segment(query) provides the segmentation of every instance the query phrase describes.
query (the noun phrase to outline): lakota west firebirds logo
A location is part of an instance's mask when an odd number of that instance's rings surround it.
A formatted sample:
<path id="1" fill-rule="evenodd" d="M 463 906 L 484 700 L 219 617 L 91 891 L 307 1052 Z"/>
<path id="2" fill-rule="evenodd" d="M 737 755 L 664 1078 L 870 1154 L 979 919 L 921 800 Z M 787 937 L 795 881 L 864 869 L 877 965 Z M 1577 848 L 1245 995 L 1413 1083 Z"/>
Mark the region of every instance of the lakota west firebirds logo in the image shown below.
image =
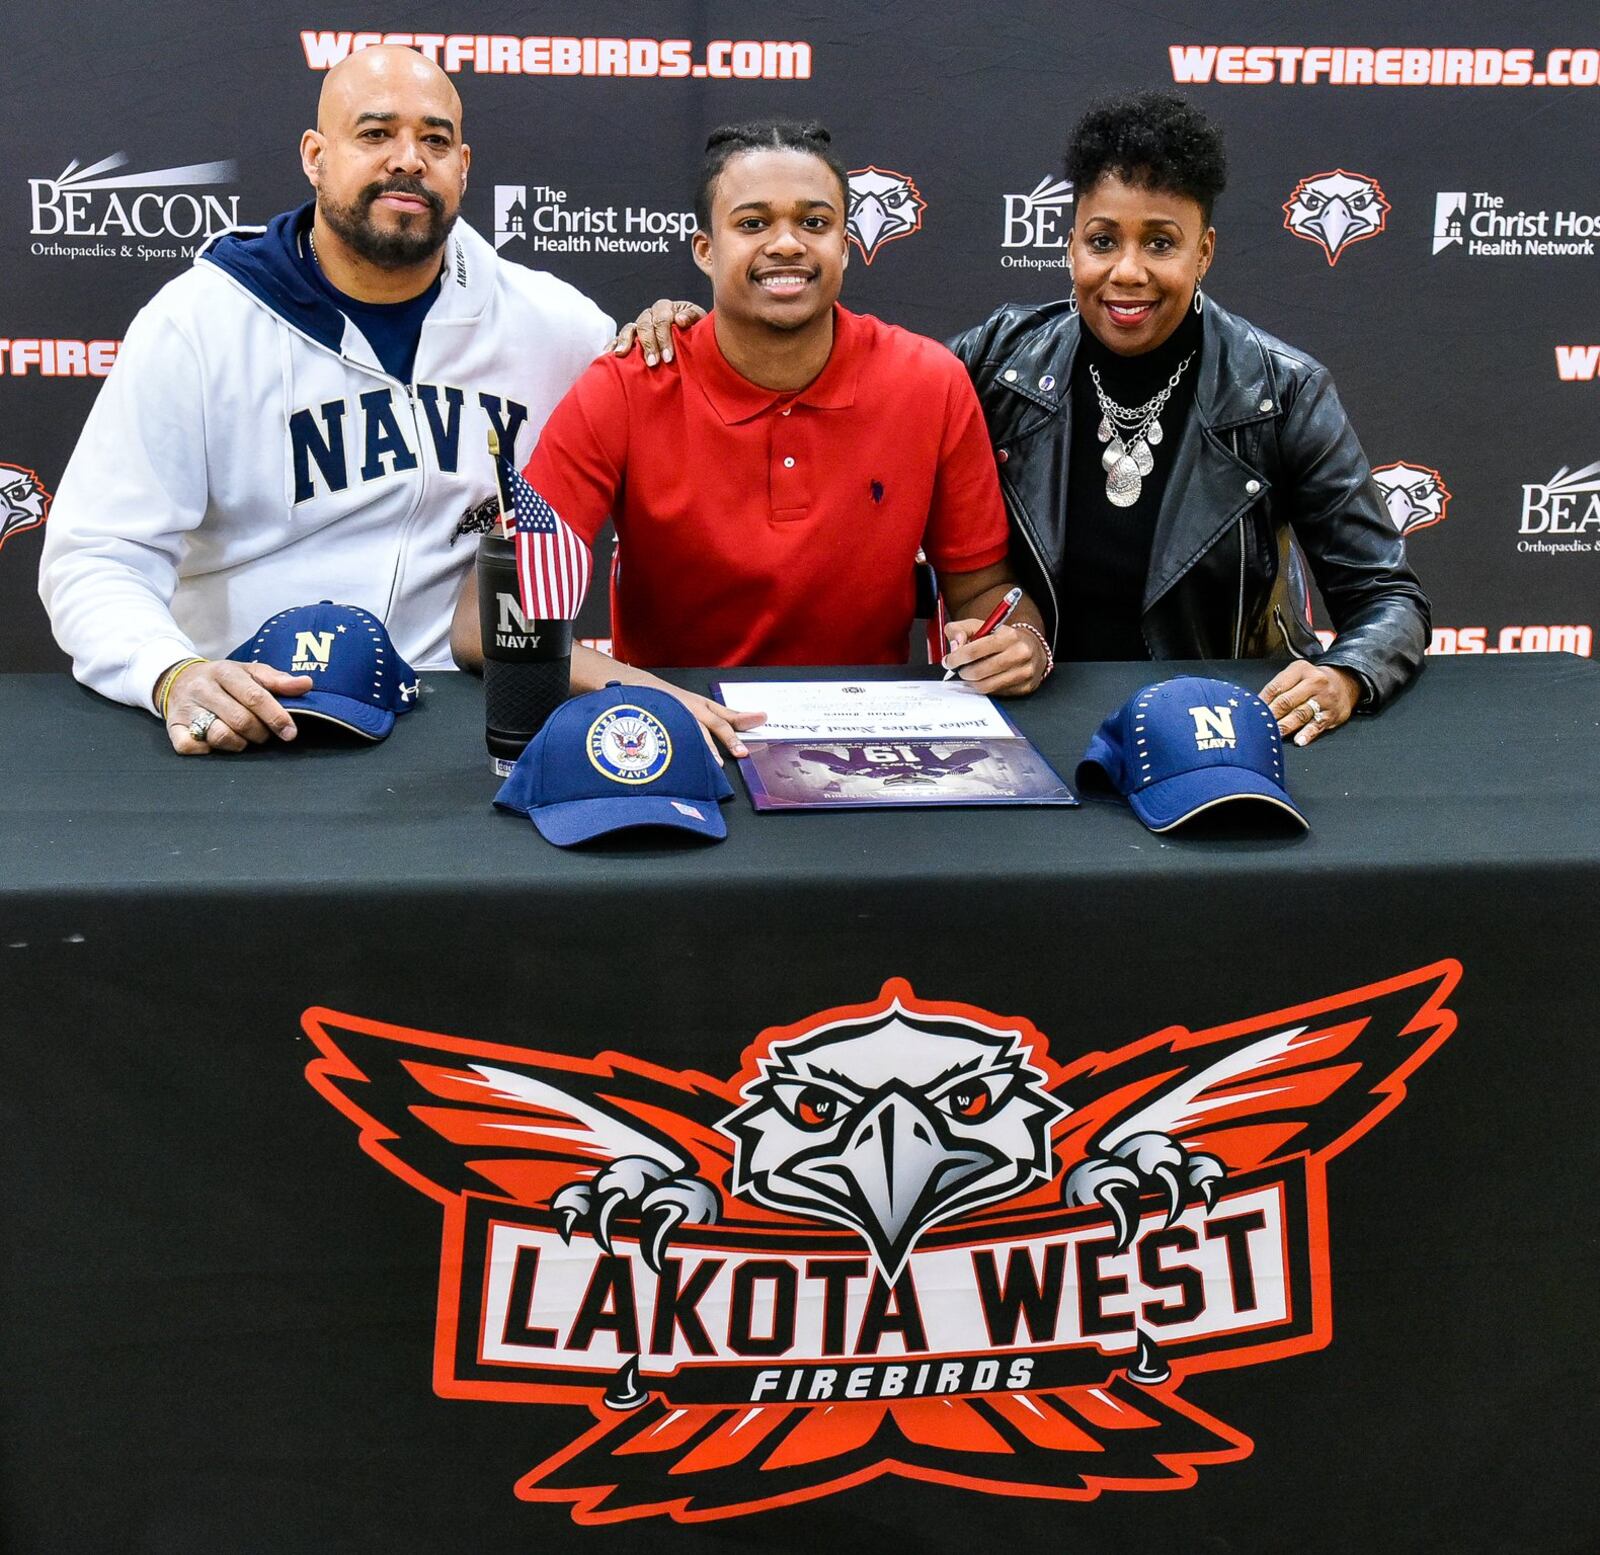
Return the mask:
<path id="1" fill-rule="evenodd" d="M 35 471 L 17 465 L 0 462 L 0 548 L 15 534 L 40 526 L 46 521 L 53 494 L 44 487 Z"/>
<path id="2" fill-rule="evenodd" d="M 1389 515 L 1402 536 L 1442 522 L 1446 516 L 1451 495 L 1439 472 L 1429 467 L 1396 462 L 1373 469 L 1374 479 L 1380 488 Z"/>
<path id="3" fill-rule="evenodd" d="M 302 1024 L 321 1054 L 306 1071 L 315 1090 L 360 1128 L 362 1149 L 445 1210 L 433 1386 L 442 1397 L 589 1407 L 595 1423 L 516 1483 L 523 1500 L 569 1503 L 580 1524 L 664 1515 L 683 1522 L 723 1518 L 827 1496 L 887 1474 L 995 1494 L 1082 1501 L 1107 1490 L 1188 1489 L 1200 1466 L 1248 1457 L 1251 1439 L 1202 1408 L 1203 1375 L 1321 1348 L 1333 1335 L 1325 1166 L 1404 1101 L 1406 1082 L 1455 1028 L 1447 1003 L 1461 968 L 1448 960 L 1327 999 L 1200 1032 L 1177 1027 L 1060 1065 L 1029 1021 L 921 998 L 893 979 L 876 999 L 761 1033 L 729 1080 L 606 1052 L 592 1059 L 436 1035 L 312 1008 Z"/>
<path id="4" fill-rule="evenodd" d="M 1351 243 L 1372 237 L 1384 230 L 1390 205 L 1375 178 L 1339 169 L 1301 180 L 1284 206 L 1286 228 L 1298 237 L 1321 245 L 1331 268 Z"/>
<path id="5" fill-rule="evenodd" d="M 879 249 L 888 242 L 911 235 L 920 229 L 926 203 L 910 176 L 870 166 L 849 173 L 847 231 L 848 238 L 856 244 L 866 263 L 870 265 Z"/>

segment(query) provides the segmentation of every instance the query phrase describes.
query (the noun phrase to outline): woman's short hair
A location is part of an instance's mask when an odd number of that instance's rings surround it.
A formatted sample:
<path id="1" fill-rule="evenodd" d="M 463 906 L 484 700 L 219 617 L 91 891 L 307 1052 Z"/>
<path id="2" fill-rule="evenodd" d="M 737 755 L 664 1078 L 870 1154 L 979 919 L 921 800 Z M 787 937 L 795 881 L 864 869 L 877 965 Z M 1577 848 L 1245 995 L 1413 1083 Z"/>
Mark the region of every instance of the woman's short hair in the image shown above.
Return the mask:
<path id="1" fill-rule="evenodd" d="M 1094 103 L 1075 126 L 1066 154 L 1065 170 L 1079 197 L 1110 174 L 1132 185 L 1187 196 L 1198 203 L 1208 224 L 1214 202 L 1226 187 L 1226 156 L 1220 131 L 1207 116 L 1175 92 L 1149 91 Z"/>
<path id="2" fill-rule="evenodd" d="M 849 192 L 847 171 L 831 148 L 831 134 L 821 123 L 768 119 L 718 127 L 708 136 L 693 208 L 701 229 L 709 229 L 716 182 L 729 161 L 746 152 L 769 150 L 792 150 L 815 156 L 825 164 L 839 181 L 842 201 L 841 218 L 847 213 Z"/>

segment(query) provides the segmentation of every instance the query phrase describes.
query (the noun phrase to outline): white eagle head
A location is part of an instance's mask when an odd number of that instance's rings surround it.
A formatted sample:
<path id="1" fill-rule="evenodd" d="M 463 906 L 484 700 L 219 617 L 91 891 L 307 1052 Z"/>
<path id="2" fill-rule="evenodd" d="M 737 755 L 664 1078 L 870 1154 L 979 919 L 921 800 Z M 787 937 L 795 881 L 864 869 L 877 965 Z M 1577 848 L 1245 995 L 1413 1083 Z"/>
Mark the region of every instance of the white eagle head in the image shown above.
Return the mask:
<path id="1" fill-rule="evenodd" d="M 871 264 L 876 252 L 883 244 L 917 231 L 921 225 L 921 214 L 927 205 L 909 176 L 870 167 L 849 173 L 847 234 L 858 246 L 866 263 Z"/>
<path id="2" fill-rule="evenodd" d="M 1383 231 L 1390 205 L 1375 179 L 1341 169 L 1302 180 L 1284 206 L 1286 227 L 1298 236 L 1321 245 L 1331 267 L 1349 244 Z"/>
<path id="3" fill-rule="evenodd" d="M 1398 462 L 1374 469 L 1373 476 L 1381 491 L 1390 517 L 1399 533 L 1405 535 L 1443 521 L 1450 495 L 1438 471 L 1429 468 Z"/>
<path id="4" fill-rule="evenodd" d="M 976 1207 L 1001 1200 L 1054 1175 L 1050 1129 L 1069 1109 L 1043 1088 L 1046 1080 L 1015 1031 L 987 1029 L 970 1021 L 910 1012 L 896 1002 L 888 1009 L 773 1044 L 757 1078 L 743 1089 L 744 1104 L 717 1126 L 735 1142 L 732 1190 L 772 1209 L 855 1228 L 866 1239 L 887 1281 L 895 1280 L 924 1230 Z"/>
<path id="5" fill-rule="evenodd" d="M 51 495 L 40 483 L 35 472 L 12 464 L 0 463 L 0 546 L 13 534 L 38 526 L 46 520 Z"/>

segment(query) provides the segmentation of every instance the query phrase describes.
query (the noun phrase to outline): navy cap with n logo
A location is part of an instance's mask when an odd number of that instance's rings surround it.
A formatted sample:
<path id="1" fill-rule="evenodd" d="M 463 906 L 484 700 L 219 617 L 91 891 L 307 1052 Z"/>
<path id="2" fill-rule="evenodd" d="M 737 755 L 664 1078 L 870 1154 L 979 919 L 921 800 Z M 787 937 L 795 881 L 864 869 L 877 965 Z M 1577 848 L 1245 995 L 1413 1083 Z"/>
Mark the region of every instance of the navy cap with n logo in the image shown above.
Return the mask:
<path id="1" fill-rule="evenodd" d="M 1273 714 L 1257 694 L 1232 683 L 1201 677 L 1181 677 L 1144 687 L 1103 722 L 1076 770 L 1077 785 L 1087 793 L 1109 789 L 1122 797 L 1151 831 L 1164 832 L 1224 804 L 1245 801 L 1270 806 L 1306 827 L 1306 819 L 1290 799 L 1285 786 L 1283 746 Z"/>
<path id="2" fill-rule="evenodd" d="M 354 606 L 326 602 L 287 609 L 268 619 L 254 636 L 227 656 L 233 661 L 263 663 L 291 674 L 311 676 L 315 687 L 303 696 L 278 698 L 285 708 L 342 726 L 370 740 L 382 740 L 392 731 L 397 716 L 409 711 L 419 697 L 418 675 L 397 653 L 382 622 L 370 612 Z"/>

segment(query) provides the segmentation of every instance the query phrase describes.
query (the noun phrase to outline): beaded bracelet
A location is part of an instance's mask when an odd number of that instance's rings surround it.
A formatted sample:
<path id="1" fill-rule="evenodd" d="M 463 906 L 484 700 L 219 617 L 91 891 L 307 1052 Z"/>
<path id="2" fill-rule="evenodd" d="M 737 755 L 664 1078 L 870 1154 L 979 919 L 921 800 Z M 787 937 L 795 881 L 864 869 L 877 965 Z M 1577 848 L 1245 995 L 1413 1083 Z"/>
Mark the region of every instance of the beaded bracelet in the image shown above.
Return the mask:
<path id="1" fill-rule="evenodd" d="M 1009 623 L 1014 629 L 1032 634 L 1039 642 L 1044 652 L 1046 665 L 1044 672 L 1040 679 L 1040 685 L 1052 673 L 1054 666 L 1053 653 L 1049 643 L 1039 629 L 1026 622 L 1014 621 Z"/>
<path id="2" fill-rule="evenodd" d="M 164 672 L 156 688 L 155 700 L 159 707 L 159 715 L 163 723 L 167 722 L 168 710 L 171 693 L 179 676 L 189 667 L 207 662 L 205 658 L 198 656 L 193 656 L 179 661 Z"/>

